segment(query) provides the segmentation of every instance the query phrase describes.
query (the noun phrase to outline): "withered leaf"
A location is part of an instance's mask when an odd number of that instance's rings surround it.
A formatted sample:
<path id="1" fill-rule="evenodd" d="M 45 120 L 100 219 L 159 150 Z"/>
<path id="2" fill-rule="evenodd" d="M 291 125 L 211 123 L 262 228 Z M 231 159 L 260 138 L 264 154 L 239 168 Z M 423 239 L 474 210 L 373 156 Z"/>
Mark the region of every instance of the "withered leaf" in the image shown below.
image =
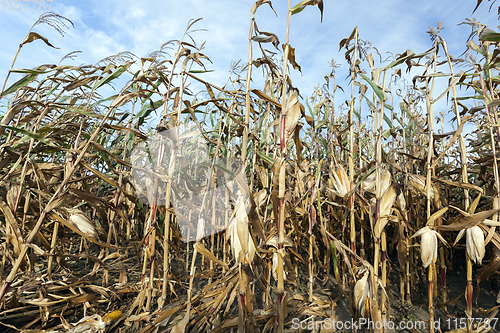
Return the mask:
<path id="1" fill-rule="evenodd" d="M 35 40 L 39 39 L 43 40 L 46 44 L 47 45 L 53 48 L 58 49 L 59 49 L 51 44 L 48 40 L 48 39 L 34 32 L 30 32 L 28 36 L 27 36 L 21 44 L 20 47 L 21 47 L 26 44 L 33 42 Z"/>
<path id="2" fill-rule="evenodd" d="M 485 211 L 470 215 L 462 218 L 458 221 L 452 224 L 448 225 L 443 225 L 435 227 L 439 230 L 450 231 L 459 231 L 463 229 L 470 228 L 479 224 L 492 215 L 500 211 L 500 209 L 494 209 Z"/>

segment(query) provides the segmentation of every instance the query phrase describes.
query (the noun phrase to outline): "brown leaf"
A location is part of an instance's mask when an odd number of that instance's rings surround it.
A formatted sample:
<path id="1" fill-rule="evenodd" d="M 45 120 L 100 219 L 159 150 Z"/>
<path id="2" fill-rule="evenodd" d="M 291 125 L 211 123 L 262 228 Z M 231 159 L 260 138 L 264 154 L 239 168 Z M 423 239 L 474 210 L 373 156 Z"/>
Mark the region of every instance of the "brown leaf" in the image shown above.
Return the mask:
<path id="1" fill-rule="evenodd" d="M 252 90 L 249 90 L 262 99 L 271 103 L 278 108 L 281 109 L 281 104 L 274 100 L 269 96 L 260 90 L 258 89 L 250 89 Z"/>
<path id="2" fill-rule="evenodd" d="M 86 77 L 80 80 L 77 80 L 73 81 L 64 88 L 66 91 L 70 91 L 75 89 L 83 85 L 87 85 L 87 84 L 100 78 L 100 76 L 96 76 L 98 75 L 94 76 Z"/>
<path id="3" fill-rule="evenodd" d="M 119 125 L 108 124 L 104 124 L 103 127 L 106 128 L 115 129 L 113 130 L 127 131 L 133 134 L 143 140 L 147 140 L 148 138 L 148 136 L 132 128 L 127 127 Z"/>
<path id="4" fill-rule="evenodd" d="M 186 327 L 189 321 L 190 313 L 191 303 L 188 303 L 187 309 L 185 314 L 182 320 L 179 321 L 172 330 L 171 333 L 184 333 L 186 329 Z"/>
<path id="5" fill-rule="evenodd" d="M 20 231 L 19 226 L 11 210 L 5 202 L 0 199 L 0 209 L 2 212 L 7 222 L 15 236 L 15 237 L 11 238 L 11 242 L 14 244 L 14 248 L 16 255 L 21 252 L 21 248 L 22 246 L 20 242 L 22 242 L 21 229 Z"/>
<path id="6" fill-rule="evenodd" d="M 354 37 L 358 28 L 359 27 L 355 27 L 352 32 L 350 36 L 341 40 L 341 42 L 339 44 L 339 51 L 345 46 L 347 49 L 349 44 L 349 43 Z"/>
<path id="7" fill-rule="evenodd" d="M 210 250 L 206 249 L 202 243 L 199 242 L 194 244 L 194 248 L 200 253 L 204 256 L 208 258 L 218 264 L 228 269 L 228 265 L 222 262 L 218 259 L 215 256 Z"/>
<path id="8" fill-rule="evenodd" d="M 264 31 L 258 31 L 259 35 L 255 36 L 254 35 L 251 39 L 254 41 L 262 43 L 272 43 L 277 49 L 279 45 L 279 40 L 277 36 L 273 33 Z"/>
<path id="9" fill-rule="evenodd" d="M 495 213 L 500 211 L 500 209 L 494 209 L 485 211 L 470 215 L 462 218 L 455 223 L 448 225 L 437 226 L 436 228 L 439 230 L 450 231 L 459 231 L 466 228 L 470 228 L 479 224 L 489 217 Z"/>
<path id="10" fill-rule="evenodd" d="M 437 181 L 445 184 L 462 188 L 476 191 L 482 194 L 483 193 L 483 189 L 475 185 L 458 181 L 444 180 L 436 178 L 432 178 L 433 181 Z"/>
<path id="11" fill-rule="evenodd" d="M 301 69 L 302 68 L 298 64 L 295 59 L 295 49 L 289 45 L 288 46 L 288 60 L 292 65 L 294 69 L 298 69 L 302 74 Z M 283 44 L 282 46 L 284 51 L 286 52 L 286 45 Z"/>
<path id="12" fill-rule="evenodd" d="M 34 32 L 30 32 L 29 34 L 24 40 L 21 44 L 20 47 L 21 47 L 26 44 L 33 42 L 35 40 L 40 39 L 42 40 L 49 46 L 56 49 L 60 49 L 51 44 L 48 40 L 48 39 Z"/>
<path id="13" fill-rule="evenodd" d="M 259 7 L 264 4 L 268 4 L 275 13 L 277 17 L 277 14 L 272 6 L 272 4 L 270 0 L 258 0 L 253 4 L 251 8 L 250 13 L 252 20 L 255 16 L 255 13 L 258 8 Z"/>
<path id="14" fill-rule="evenodd" d="M 324 5 L 323 4 L 323 0 L 303 0 L 290 9 L 292 13 L 292 15 L 301 12 L 306 6 L 311 5 L 317 5 L 320 11 L 321 15 L 321 21 L 322 23 Z"/>
<path id="15" fill-rule="evenodd" d="M 435 168 L 435 167 L 441 158 L 446 154 L 447 154 L 448 149 L 452 146 L 459 137 L 462 132 L 464 126 L 468 120 L 473 116 L 469 115 L 466 115 L 468 116 L 463 117 L 461 123 L 455 133 L 451 140 L 448 143 L 439 156 L 439 157 L 434 160 L 432 166 L 431 164 L 431 168 Z"/>
<path id="16" fill-rule="evenodd" d="M 147 98 L 149 97 L 140 91 L 136 91 L 138 92 L 134 92 L 119 96 L 111 103 L 110 108 L 117 108 L 123 105 L 129 101 L 133 98 L 141 97 L 142 98 Z"/>

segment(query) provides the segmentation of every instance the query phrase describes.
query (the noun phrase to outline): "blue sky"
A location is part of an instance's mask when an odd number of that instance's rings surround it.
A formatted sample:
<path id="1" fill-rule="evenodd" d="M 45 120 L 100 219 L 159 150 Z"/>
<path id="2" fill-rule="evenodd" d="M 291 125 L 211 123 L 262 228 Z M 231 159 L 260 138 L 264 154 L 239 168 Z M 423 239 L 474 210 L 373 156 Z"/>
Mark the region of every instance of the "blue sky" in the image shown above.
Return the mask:
<path id="1" fill-rule="evenodd" d="M 132 1 L 128 0 L 82 1 L 54 0 L 50 10 L 73 21 L 75 28 L 68 28 L 64 37 L 46 25 L 37 26 L 34 30 L 46 37 L 60 49 L 53 49 L 38 41 L 25 45 L 20 53 L 14 68 L 31 68 L 43 63 L 58 64 L 62 57 L 73 51 L 82 51 L 75 60 L 66 59 L 63 63 L 72 65 L 93 64 L 106 57 L 124 51 L 129 51 L 141 58 L 156 50 L 168 40 L 181 38 L 189 19 L 204 18 L 194 27 L 206 30 L 195 32 L 192 36 L 198 44 L 205 42 L 203 53 L 214 62 L 206 67 L 214 73 L 203 74 L 208 81 L 221 86 L 227 82 L 231 62 L 241 59 L 244 63 L 248 58 L 248 32 L 250 21 L 250 9 L 254 1 L 221 0 L 217 1 L 190 0 L 176 1 Z M 417 54 L 426 50 L 432 45 L 427 32 L 429 26 L 436 27 L 439 20 L 446 26 L 442 33 L 452 54 L 457 58 L 465 49 L 465 44 L 470 31 L 470 27 L 457 25 L 468 17 L 474 17 L 494 30 L 498 30 L 496 6 L 488 13 L 489 1 L 483 4 L 472 14 L 477 1 L 402 1 L 398 0 L 378 1 L 334 1 L 324 0 L 323 22 L 320 21 L 320 13 L 317 7 L 310 6 L 291 19 L 290 43 L 296 50 L 296 59 L 303 72 L 292 71 L 292 83 L 299 88 L 303 97 L 309 96 L 318 83 L 324 83 L 324 76 L 330 73 L 331 69 L 328 63 L 332 58 L 342 66 L 337 71 L 339 83 L 348 90 L 348 82 L 343 80 L 347 74 L 348 67 L 343 54 L 339 52 L 339 41 L 350 35 L 355 26 L 359 26 L 360 38 L 372 42 L 384 59 L 390 55 L 386 52 L 401 53 L 410 48 Z M 5 10 L 0 2 L 0 33 L 2 45 L 0 49 L 0 76 L 2 84 L 18 47 L 26 33 L 41 13 L 38 3 L 32 10 L 34 2 L 30 2 L 26 10 L 14 11 L 7 2 Z M 256 21 L 259 29 L 277 34 L 281 43 L 285 42 L 287 1 L 272 1 L 278 16 L 265 4 L 256 13 Z M 254 57 L 261 55 L 254 42 Z M 253 87 L 262 89 L 257 79 Z M 13 75 L 9 84 L 20 77 Z M 256 69 L 254 77 L 258 77 L 261 71 Z M 267 49 L 274 50 L 270 44 L 266 44 Z M 23 8 L 26 3 L 19 1 Z M 45 2 L 46 10 L 50 3 Z"/>

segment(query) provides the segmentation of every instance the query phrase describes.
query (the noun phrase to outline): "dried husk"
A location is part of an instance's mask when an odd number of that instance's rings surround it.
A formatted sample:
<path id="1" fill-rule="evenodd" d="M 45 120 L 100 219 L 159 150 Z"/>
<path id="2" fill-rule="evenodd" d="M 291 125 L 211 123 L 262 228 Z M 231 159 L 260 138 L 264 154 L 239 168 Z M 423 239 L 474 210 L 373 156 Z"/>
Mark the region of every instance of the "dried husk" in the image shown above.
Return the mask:
<path id="1" fill-rule="evenodd" d="M 370 216 L 372 220 L 372 225 L 374 225 L 373 233 L 376 238 L 380 238 L 382 232 L 388 221 L 392 211 L 392 207 L 395 201 L 396 197 L 396 193 L 395 189 L 391 185 L 385 192 L 380 200 L 380 208 L 377 222 L 375 221 L 376 207 L 376 201 L 374 200 L 372 201 L 371 210 L 371 214 Z"/>
<path id="2" fill-rule="evenodd" d="M 420 247 L 422 263 L 424 268 L 428 267 L 431 263 L 435 263 L 437 258 L 437 254 L 438 244 L 437 239 L 439 238 L 444 245 L 448 245 L 446 241 L 439 233 L 432 229 L 428 226 L 427 226 L 417 231 L 411 238 L 421 236 L 421 242 Z"/>
<path id="3" fill-rule="evenodd" d="M 426 187 L 426 178 L 420 175 L 412 174 L 408 174 L 408 185 L 411 190 L 416 193 L 421 195 L 426 196 L 427 192 Z M 437 186 L 433 183 L 432 182 L 430 198 L 432 201 L 433 199 L 436 204 L 441 201 L 440 200 L 440 195 Z"/>
<path id="4" fill-rule="evenodd" d="M 234 217 L 230 225 L 227 230 L 231 243 L 232 253 L 234 258 L 238 264 L 241 263 L 247 264 L 252 262 L 255 256 L 256 250 L 255 244 L 249 230 L 248 219 L 243 203 L 240 200 Z"/>
<path id="5" fill-rule="evenodd" d="M 333 175 L 333 182 L 334 188 L 330 190 L 336 194 L 336 195 L 340 197 L 344 197 L 346 194 L 350 192 L 350 184 L 348 176 L 345 170 L 342 166 L 343 165 L 337 164 L 335 168 Z"/>
<path id="6" fill-rule="evenodd" d="M 466 244 L 467 252 L 470 258 L 477 264 L 481 264 L 483 258 L 485 254 L 485 244 L 484 240 L 485 240 L 483 232 L 479 226 L 474 226 L 474 227 L 466 229 Z"/>
<path id="7" fill-rule="evenodd" d="M 376 172 L 374 172 L 368 176 L 363 182 L 362 184 L 362 188 L 366 191 L 371 193 L 374 194 L 376 193 Z M 391 175 L 389 171 L 387 170 L 382 170 L 380 174 L 380 186 L 381 190 L 380 193 L 384 193 L 389 187 L 391 184 Z"/>
<path id="8" fill-rule="evenodd" d="M 368 282 L 369 272 L 365 272 L 362 278 L 357 281 L 354 288 L 354 302 L 357 312 L 361 317 L 365 317 L 365 312 L 367 299 L 370 294 L 370 286 Z"/>
<path id="9" fill-rule="evenodd" d="M 98 240 L 98 234 L 93 224 L 83 212 L 77 209 L 67 209 L 70 214 L 69 221 L 79 230 L 88 237 L 94 240 Z"/>

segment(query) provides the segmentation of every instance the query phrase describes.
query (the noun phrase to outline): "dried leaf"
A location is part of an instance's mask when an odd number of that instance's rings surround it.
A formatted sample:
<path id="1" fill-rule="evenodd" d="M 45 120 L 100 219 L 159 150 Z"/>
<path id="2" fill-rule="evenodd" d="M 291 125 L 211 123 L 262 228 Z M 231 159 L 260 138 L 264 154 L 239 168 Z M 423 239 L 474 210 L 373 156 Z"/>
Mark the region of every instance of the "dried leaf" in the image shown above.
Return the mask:
<path id="1" fill-rule="evenodd" d="M 26 44 L 33 42 L 35 40 L 40 39 L 44 41 L 46 45 L 56 49 L 60 49 L 51 44 L 48 40 L 48 39 L 34 32 L 30 32 L 28 36 L 26 36 L 26 37 L 19 47 L 21 47 Z"/>
<path id="2" fill-rule="evenodd" d="M 479 224 L 487 218 L 491 216 L 495 213 L 500 211 L 500 209 L 494 209 L 492 210 L 484 211 L 461 218 L 460 220 L 452 224 L 448 225 L 443 225 L 435 227 L 439 230 L 450 231 L 459 231 L 466 228 L 470 228 Z"/>

